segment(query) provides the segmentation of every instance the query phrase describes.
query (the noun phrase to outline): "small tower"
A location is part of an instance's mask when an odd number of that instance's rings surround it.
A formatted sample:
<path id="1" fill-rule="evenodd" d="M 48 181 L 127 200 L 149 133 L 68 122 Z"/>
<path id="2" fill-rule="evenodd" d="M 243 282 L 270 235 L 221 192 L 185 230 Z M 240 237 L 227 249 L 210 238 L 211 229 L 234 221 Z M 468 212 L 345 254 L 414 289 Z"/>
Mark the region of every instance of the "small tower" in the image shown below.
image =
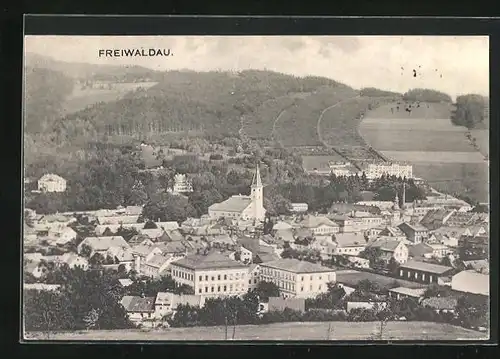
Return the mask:
<path id="1" fill-rule="evenodd" d="M 253 178 L 251 188 L 251 195 L 253 210 L 253 215 L 255 220 L 265 220 L 265 209 L 263 205 L 263 187 L 261 179 L 259 165 L 257 164 L 255 172 Z"/>
<path id="2" fill-rule="evenodd" d="M 396 191 L 396 195 L 394 201 L 393 208 L 394 210 L 398 210 L 400 209 L 399 204 L 399 198 L 397 193 Z"/>

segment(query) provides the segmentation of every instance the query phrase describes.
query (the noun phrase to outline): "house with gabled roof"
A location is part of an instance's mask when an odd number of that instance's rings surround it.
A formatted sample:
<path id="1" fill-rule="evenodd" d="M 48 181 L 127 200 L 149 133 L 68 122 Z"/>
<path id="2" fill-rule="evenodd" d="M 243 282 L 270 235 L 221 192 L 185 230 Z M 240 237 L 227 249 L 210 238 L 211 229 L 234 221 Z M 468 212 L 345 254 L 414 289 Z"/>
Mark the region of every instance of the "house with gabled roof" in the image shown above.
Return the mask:
<path id="1" fill-rule="evenodd" d="M 340 232 L 340 226 L 336 223 L 325 216 L 321 216 L 307 215 L 302 221 L 298 222 L 298 227 L 310 230 L 313 234 L 318 235 L 325 235 L 332 234 Z"/>
<path id="2" fill-rule="evenodd" d="M 141 269 L 141 274 L 154 278 L 162 275 L 166 273 L 169 268 L 169 266 L 175 259 L 174 257 L 168 254 L 156 254 L 151 257 L 142 264 Z"/>
<path id="3" fill-rule="evenodd" d="M 380 249 L 381 253 L 381 259 L 388 263 L 392 258 L 397 262 L 401 264 L 407 262 L 409 255 L 409 250 L 407 246 L 401 241 L 389 239 L 381 239 L 372 241 L 367 244 L 367 248 L 376 248 Z"/>
<path id="4" fill-rule="evenodd" d="M 345 255 L 356 256 L 363 252 L 366 247 L 367 243 L 365 239 L 363 234 L 356 232 L 351 233 L 343 233 L 335 234 L 335 238 L 333 239 L 333 243 L 335 246 L 334 255 Z"/>
<path id="5" fill-rule="evenodd" d="M 130 320 L 136 325 L 143 324 L 144 321 L 151 320 L 155 319 L 155 297 L 124 296 L 120 302 L 120 303 L 124 308 Z"/>
<path id="6" fill-rule="evenodd" d="M 77 247 L 78 254 L 82 254 L 82 249 L 88 246 L 91 252 L 90 257 L 97 253 L 104 255 L 109 249 L 113 247 L 124 248 L 130 248 L 129 244 L 126 242 L 122 236 L 110 236 L 104 237 L 86 237 Z"/>
<path id="7" fill-rule="evenodd" d="M 428 238 L 429 234 L 429 230 L 421 224 L 412 224 L 403 222 L 398 227 L 406 236 L 409 242 L 416 244 L 423 242 Z"/>

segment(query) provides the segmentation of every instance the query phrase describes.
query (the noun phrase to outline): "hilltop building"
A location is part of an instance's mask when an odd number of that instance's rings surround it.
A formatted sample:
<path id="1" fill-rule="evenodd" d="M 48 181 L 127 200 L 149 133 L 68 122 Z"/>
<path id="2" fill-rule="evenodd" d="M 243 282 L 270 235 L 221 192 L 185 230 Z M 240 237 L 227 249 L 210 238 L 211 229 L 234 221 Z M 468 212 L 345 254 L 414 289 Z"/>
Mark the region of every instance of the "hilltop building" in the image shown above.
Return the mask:
<path id="1" fill-rule="evenodd" d="M 372 163 L 367 166 L 365 172 L 367 179 L 373 179 L 381 177 L 383 175 L 411 178 L 413 177 L 412 166 L 413 165 L 394 163 Z"/>
<path id="2" fill-rule="evenodd" d="M 42 192 L 62 192 L 66 191 L 67 183 L 65 179 L 58 175 L 54 174 L 46 174 L 38 180 L 38 190 Z"/>
<path id="3" fill-rule="evenodd" d="M 191 181 L 183 174 L 176 174 L 174 177 L 174 185 L 166 191 L 170 192 L 168 193 L 177 194 L 188 193 L 193 192 L 193 189 Z"/>
<path id="4" fill-rule="evenodd" d="M 250 196 L 238 195 L 233 196 L 222 202 L 211 205 L 208 210 L 209 216 L 213 219 L 226 218 L 261 221 L 265 219 L 266 210 L 263 205 L 263 187 L 260 174 L 259 166 L 257 165 L 252 182 Z"/>

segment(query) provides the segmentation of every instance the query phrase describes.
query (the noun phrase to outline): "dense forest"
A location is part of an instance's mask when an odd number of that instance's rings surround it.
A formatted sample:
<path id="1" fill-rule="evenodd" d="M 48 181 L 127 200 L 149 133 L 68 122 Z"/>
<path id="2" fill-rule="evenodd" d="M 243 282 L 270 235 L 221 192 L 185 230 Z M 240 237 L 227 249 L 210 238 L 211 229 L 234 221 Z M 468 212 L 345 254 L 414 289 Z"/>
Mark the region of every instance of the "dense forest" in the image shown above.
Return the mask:
<path id="1" fill-rule="evenodd" d="M 415 88 L 417 89 L 412 89 L 407 92 L 403 95 L 403 100 L 410 102 L 452 102 L 451 98 L 448 94 L 435 90 L 429 89 Z"/>
<path id="2" fill-rule="evenodd" d="M 330 79 L 315 77 L 302 78 L 265 71 L 249 70 L 238 73 L 220 72 L 210 72 L 202 73 L 174 71 L 166 73 L 158 84 L 146 90 L 133 91 L 122 99 L 111 103 L 98 103 L 84 110 L 69 115 L 59 121 L 54 128 L 57 142 L 68 141 L 75 136 L 116 135 L 134 135 L 140 133 L 155 133 L 176 132 L 192 130 L 210 134 L 234 135 L 239 132 L 242 116 L 250 116 L 261 105 L 270 99 L 293 93 L 311 92 L 321 87 L 349 88 Z"/>
<path id="3" fill-rule="evenodd" d="M 489 116 L 485 112 L 488 99 L 480 95 L 472 94 L 458 96 L 456 100 L 456 108 L 452 114 L 452 121 L 455 125 L 464 126 L 469 129 L 478 128 L 488 128 L 489 124 Z"/>
<path id="4" fill-rule="evenodd" d="M 25 118 L 24 129 L 26 133 L 33 134 L 48 130 L 57 118 L 61 115 L 62 105 L 66 97 L 73 89 L 73 80 L 60 72 L 47 69 L 26 67 L 25 72 Z"/>
<path id="5" fill-rule="evenodd" d="M 368 88 L 363 88 L 359 91 L 361 96 L 374 97 L 395 97 L 397 98 L 402 97 L 402 94 L 396 92 L 383 90 L 372 87 L 366 87 Z"/>

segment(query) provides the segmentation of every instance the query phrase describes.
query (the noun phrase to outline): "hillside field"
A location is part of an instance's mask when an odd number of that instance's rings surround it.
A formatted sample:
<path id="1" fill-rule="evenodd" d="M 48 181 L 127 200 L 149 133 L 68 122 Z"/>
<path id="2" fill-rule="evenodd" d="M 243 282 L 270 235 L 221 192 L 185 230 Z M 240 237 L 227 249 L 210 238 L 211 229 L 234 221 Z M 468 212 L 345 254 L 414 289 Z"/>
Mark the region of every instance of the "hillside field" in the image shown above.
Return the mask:
<path id="1" fill-rule="evenodd" d="M 489 184 L 488 162 L 483 158 L 487 152 L 489 140 L 488 130 L 474 130 L 470 133 L 475 137 L 481 152 L 477 151 L 466 138 L 467 130 L 463 127 L 452 125 L 450 118 L 452 105 L 444 103 L 421 103 L 419 108 L 413 108 L 411 113 L 401 110 L 394 110 L 398 103 L 382 106 L 369 112 L 359 127 L 359 132 L 368 143 L 387 157 L 394 160 L 408 162 L 414 165 L 414 175 L 423 178 L 439 190 L 455 193 L 461 193 L 481 202 L 488 200 Z"/>
<path id="2" fill-rule="evenodd" d="M 300 323 L 278 323 L 266 325 L 252 325 L 236 326 L 234 340 L 256 341 L 263 340 L 328 340 L 328 330 L 331 323 L 330 340 L 369 340 L 379 333 L 379 322 L 318 322 L 312 323 L 308 322 Z M 55 333 L 50 335 L 49 340 L 63 340 L 80 341 L 89 340 L 102 341 L 106 340 L 137 341 L 223 341 L 225 337 L 225 327 L 194 327 L 192 328 L 173 328 L 158 330 L 116 330 L 110 331 L 98 330 Z M 441 323 L 417 322 L 388 322 L 383 334 L 383 340 L 421 340 L 430 341 L 459 340 L 487 340 L 488 334 L 474 331 Z M 47 336 L 41 333 L 26 333 L 25 340 L 46 340 Z M 228 338 L 232 337 L 232 327 L 228 327 Z"/>

